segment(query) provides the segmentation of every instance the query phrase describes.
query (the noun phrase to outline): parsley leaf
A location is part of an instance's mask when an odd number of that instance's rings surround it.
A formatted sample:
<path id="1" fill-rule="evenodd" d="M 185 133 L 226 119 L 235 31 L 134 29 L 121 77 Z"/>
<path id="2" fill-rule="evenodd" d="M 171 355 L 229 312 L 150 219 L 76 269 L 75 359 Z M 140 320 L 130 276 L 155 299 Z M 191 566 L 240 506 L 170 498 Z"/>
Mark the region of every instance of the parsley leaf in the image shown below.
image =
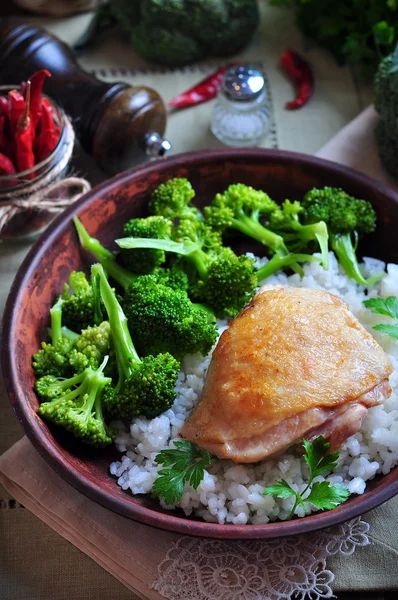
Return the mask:
<path id="1" fill-rule="evenodd" d="M 264 495 L 273 495 L 284 499 L 294 496 L 295 500 L 292 510 L 288 518 L 291 519 L 294 515 L 296 509 L 299 504 L 305 507 L 305 503 L 309 502 L 318 508 L 329 510 L 334 508 L 343 502 L 350 496 L 350 492 L 343 486 L 339 484 L 333 485 L 326 481 L 318 482 L 313 483 L 313 479 L 317 476 L 330 471 L 336 466 L 339 454 L 338 452 L 327 453 L 331 444 L 325 440 L 323 436 L 319 436 L 311 442 L 307 440 L 303 440 L 304 454 L 304 458 L 309 468 L 309 482 L 305 489 L 300 493 L 293 490 L 286 480 L 282 480 L 265 488 L 263 492 Z"/>
<path id="2" fill-rule="evenodd" d="M 339 452 L 327 453 L 328 448 L 330 447 L 330 443 L 325 440 L 323 436 L 318 436 L 312 443 L 307 440 L 303 440 L 303 445 L 305 450 L 304 459 L 308 466 L 311 480 L 315 478 L 316 476 L 332 470 L 336 466 Z"/>
<path id="3" fill-rule="evenodd" d="M 326 481 L 312 483 L 310 494 L 305 498 L 305 502 L 309 502 L 321 509 L 331 510 L 346 500 L 350 495 L 350 491 L 340 484 L 331 485 L 330 483 Z"/>
<path id="4" fill-rule="evenodd" d="M 183 494 L 186 481 L 196 490 L 204 477 L 204 470 L 211 462 L 211 455 L 206 451 L 201 451 L 193 443 L 186 441 L 174 441 L 174 447 L 160 451 L 155 458 L 156 463 L 165 467 L 169 467 L 160 470 L 152 488 L 154 495 L 165 500 L 165 502 L 169 505 L 179 502 Z"/>
<path id="5" fill-rule="evenodd" d="M 376 330 L 398 339 L 398 298 L 394 296 L 390 296 L 384 299 L 382 298 L 375 298 L 363 301 L 363 303 L 372 313 L 379 314 L 392 318 L 395 322 L 394 324 L 378 324 L 372 328 Z"/>

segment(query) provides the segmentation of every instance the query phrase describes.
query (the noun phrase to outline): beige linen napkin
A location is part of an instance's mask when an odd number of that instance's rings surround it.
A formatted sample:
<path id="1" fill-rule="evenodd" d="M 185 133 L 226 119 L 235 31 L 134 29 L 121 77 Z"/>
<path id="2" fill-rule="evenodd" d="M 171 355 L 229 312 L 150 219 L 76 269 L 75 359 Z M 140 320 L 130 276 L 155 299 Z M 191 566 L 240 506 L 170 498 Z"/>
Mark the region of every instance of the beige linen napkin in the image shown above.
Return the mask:
<path id="1" fill-rule="evenodd" d="M 159 578 L 158 566 L 168 557 L 168 564 L 162 563 L 162 593 L 173 600 L 189 598 L 207 598 L 206 589 L 198 587 L 193 562 L 189 565 L 192 569 L 190 579 L 183 592 L 171 582 L 182 575 L 173 563 L 173 554 L 180 560 L 182 556 L 194 556 L 203 543 L 168 532 L 161 532 L 114 514 L 91 501 L 71 487 L 50 468 L 33 448 L 27 439 L 23 438 L 0 458 L 0 481 L 17 500 L 60 534 L 91 557 L 142 598 L 153 600 L 160 600 L 161 596 L 152 586 Z M 333 575 L 325 566 L 325 556 L 342 554 L 344 560 L 334 559 L 337 571 L 336 590 L 347 586 L 351 589 L 398 589 L 398 578 L 394 566 L 398 552 L 397 534 L 388 525 L 392 508 L 391 502 L 379 514 L 383 524 L 379 532 L 380 544 L 366 555 L 360 580 L 349 571 L 355 546 L 367 546 L 367 525 L 359 520 L 349 523 L 335 532 L 318 533 L 306 538 L 306 544 L 316 552 L 324 552 L 321 562 L 309 562 L 300 571 L 303 580 L 300 588 L 302 592 L 317 584 L 323 591 L 322 597 L 330 597 Z M 373 109 L 368 109 L 346 127 L 319 152 L 319 156 L 338 160 L 387 182 L 388 178 L 380 168 L 373 136 L 374 116 Z M 229 545 L 234 555 L 227 558 L 237 565 L 251 564 L 242 562 L 244 552 L 254 552 L 242 543 Z M 274 582 L 268 572 L 267 585 L 275 585 L 275 592 L 262 598 L 278 598 L 279 571 L 273 572 Z M 249 571 L 248 581 L 264 581 L 265 573 Z M 239 597 L 253 597 L 253 590 L 248 590 L 247 595 Z M 196 580 L 194 592 L 190 587 Z M 277 548 L 271 544 L 268 551 Z M 309 581 L 308 572 L 315 581 Z M 377 518 L 373 528 L 377 528 Z"/>

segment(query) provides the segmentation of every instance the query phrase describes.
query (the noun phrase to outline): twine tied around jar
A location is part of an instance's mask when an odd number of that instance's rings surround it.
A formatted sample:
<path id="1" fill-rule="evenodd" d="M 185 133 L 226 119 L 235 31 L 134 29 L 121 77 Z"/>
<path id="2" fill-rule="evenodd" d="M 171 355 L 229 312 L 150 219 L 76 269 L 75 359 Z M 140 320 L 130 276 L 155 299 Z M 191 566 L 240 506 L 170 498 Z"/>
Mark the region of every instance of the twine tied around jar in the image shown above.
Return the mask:
<path id="1" fill-rule="evenodd" d="M 62 178 L 63 173 L 69 164 L 73 150 L 75 135 L 71 123 L 65 117 L 65 127 L 67 131 L 65 138 L 65 148 L 59 161 L 42 177 L 31 182 L 25 180 L 22 191 L 20 187 L 7 191 L 0 191 L 0 234 L 15 216 L 28 210 L 33 211 L 51 213 L 56 213 L 60 212 L 77 200 L 82 195 L 91 189 L 91 185 L 86 179 L 74 176 Z"/>

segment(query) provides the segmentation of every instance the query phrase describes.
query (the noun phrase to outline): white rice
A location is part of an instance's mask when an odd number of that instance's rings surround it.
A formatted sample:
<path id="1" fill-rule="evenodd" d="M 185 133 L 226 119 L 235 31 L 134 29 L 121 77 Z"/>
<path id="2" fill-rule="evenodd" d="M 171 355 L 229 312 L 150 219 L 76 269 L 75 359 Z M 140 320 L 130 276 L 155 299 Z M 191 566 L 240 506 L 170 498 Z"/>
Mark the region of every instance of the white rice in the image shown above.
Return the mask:
<path id="1" fill-rule="evenodd" d="M 367 290 L 346 276 L 331 252 L 329 270 L 325 271 L 318 263 L 309 263 L 304 266 L 305 275 L 302 279 L 296 274 L 288 276 L 282 272 L 267 279 L 267 283 L 281 283 L 293 286 L 324 289 L 339 296 L 349 304 L 351 310 L 385 350 L 395 370 L 389 379 L 394 392 L 383 404 L 369 409 L 359 432 L 347 440 L 341 449 L 337 467 L 326 477 L 317 477 L 315 481 L 326 481 L 343 484 L 353 494 L 362 494 L 366 488 L 366 482 L 378 474 L 387 474 L 398 462 L 398 340 L 373 330 L 372 325 L 391 322 L 387 317 L 370 313 L 363 305 L 363 300 L 370 297 L 398 295 L 398 265 L 388 264 L 385 278 Z M 180 505 L 186 515 L 194 514 L 209 522 L 240 524 L 253 523 L 257 524 L 287 518 L 293 506 L 293 498 L 281 499 L 261 495 L 265 487 L 283 478 L 296 490 L 304 490 L 308 477 L 308 468 L 304 461 L 288 450 L 280 457 L 248 465 L 236 465 L 232 461 L 214 459 L 197 491 L 186 485 Z M 120 432 L 116 440 L 117 449 L 123 453 L 121 460 L 111 464 L 110 473 L 118 478 L 118 485 L 136 495 L 150 493 L 160 467 L 153 460 L 160 450 L 172 447 L 184 422 L 199 399 L 211 354 L 204 358 L 199 355 L 186 357 L 177 384 L 177 398 L 171 409 L 154 419 L 136 418 L 127 430 L 123 424 L 118 424 Z M 384 270 L 385 264 L 377 259 L 365 258 L 363 268 L 365 275 L 369 276 Z M 316 512 L 317 508 L 306 503 L 306 511 L 300 505 L 295 512 L 299 516 Z M 227 327 L 226 323 L 219 322 L 220 333 Z M 268 260 L 260 259 L 258 265 Z"/>

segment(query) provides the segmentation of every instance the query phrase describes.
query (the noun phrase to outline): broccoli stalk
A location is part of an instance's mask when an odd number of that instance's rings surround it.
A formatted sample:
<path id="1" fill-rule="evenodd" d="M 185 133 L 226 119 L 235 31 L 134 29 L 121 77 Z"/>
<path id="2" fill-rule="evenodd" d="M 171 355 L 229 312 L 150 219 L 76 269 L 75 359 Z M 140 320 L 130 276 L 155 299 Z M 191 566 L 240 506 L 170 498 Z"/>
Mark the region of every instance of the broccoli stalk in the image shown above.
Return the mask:
<path id="1" fill-rule="evenodd" d="M 102 409 L 102 397 L 104 389 L 112 380 L 104 376 L 103 372 L 109 357 L 105 357 L 99 368 L 95 371 L 89 367 L 81 373 L 69 379 L 61 379 L 51 376 L 43 377 L 36 382 L 36 390 L 40 396 L 47 400 L 39 405 L 38 414 L 44 418 L 65 429 L 85 443 L 99 447 L 111 444 L 116 434 L 105 425 Z"/>
<path id="2" fill-rule="evenodd" d="M 269 225 L 272 230 L 280 233 L 288 247 L 293 252 L 300 252 L 304 251 L 315 241 L 319 246 L 322 257 L 322 264 L 325 269 L 328 269 L 328 232 L 326 223 L 322 221 L 310 224 L 304 225 L 299 221 L 299 215 L 304 212 L 300 203 L 296 201 L 292 202 L 285 200 L 282 205 L 269 215 Z"/>
<path id="3" fill-rule="evenodd" d="M 98 264 L 92 267 L 92 276 L 100 282 L 101 297 L 108 315 L 112 336 L 113 347 L 115 352 L 118 372 L 118 381 L 116 387 L 107 392 L 104 399 L 104 405 L 109 415 L 113 417 L 130 420 L 139 415 L 143 415 L 149 418 L 153 418 L 171 407 L 176 397 L 175 386 L 179 370 L 179 362 L 168 353 L 159 354 L 155 356 L 150 355 L 143 358 L 139 357 L 131 337 L 126 317 L 119 303 L 113 290 L 109 284 L 102 266 Z"/>
<path id="4" fill-rule="evenodd" d="M 125 289 L 138 277 L 121 266 L 117 264 L 113 254 L 103 246 L 101 244 L 96 238 L 92 238 L 76 215 L 73 219 L 79 238 L 80 243 L 83 249 L 89 252 L 91 252 L 100 263 L 108 274 L 110 276 Z"/>
<path id="5" fill-rule="evenodd" d="M 283 257 L 275 255 L 264 265 L 257 270 L 257 274 L 258 282 L 260 283 L 282 268 L 292 267 L 292 265 L 301 262 L 321 262 L 318 258 L 312 255 L 304 254 L 290 254 L 290 255 Z"/>
<path id="6" fill-rule="evenodd" d="M 74 340 L 72 340 L 67 336 L 63 336 L 62 325 L 62 309 L 64 302 L 61 296 L 50 309 L 51 323 L 51 335 L 52 343 L 42 342 L 40 350 L 32 356 L 32 365 L 37 377 L 41 377 L 45 375 L 52 375 L 60 377 L 66 375 L 70 369 L 69 358 L 69 353 L 72 348 Z"/>
<path id="7" fill-rule="evenodd" d="M 335 253 L 339 262 L 347 275 L 361 285 L 369 286 L 380 280 L 385 274 L 381 273 L 366 279 L 361 272 L 356 254 L 356 242 L 359 236 L 373 232 L 376 226 L 376 215 L 372 205 L 368 202 L 351 196 L 339 188 L 326 187 L 322 189 L 313 189 L 305 195 L 302 204 L 304 211 L 304 221 L 309 224 L 324 221 L 327 225 L 331 248 Z"/>
<path id="8" fill-rule="evenodd" d="M 269 215 L 274 211 L 278 209 L 278 205 L 264 192 L 243 184 L 233 184 L 222 194 L 216 194 L 212 204 L 204 208 L 206 223 L 213 229 L 222 233 L 228 229 L 234 229 L 266 246 L 274 253 L 285 256 L 289 253 L 282 236 L 263 226 L 260 221 L 260 217 Z"/>

